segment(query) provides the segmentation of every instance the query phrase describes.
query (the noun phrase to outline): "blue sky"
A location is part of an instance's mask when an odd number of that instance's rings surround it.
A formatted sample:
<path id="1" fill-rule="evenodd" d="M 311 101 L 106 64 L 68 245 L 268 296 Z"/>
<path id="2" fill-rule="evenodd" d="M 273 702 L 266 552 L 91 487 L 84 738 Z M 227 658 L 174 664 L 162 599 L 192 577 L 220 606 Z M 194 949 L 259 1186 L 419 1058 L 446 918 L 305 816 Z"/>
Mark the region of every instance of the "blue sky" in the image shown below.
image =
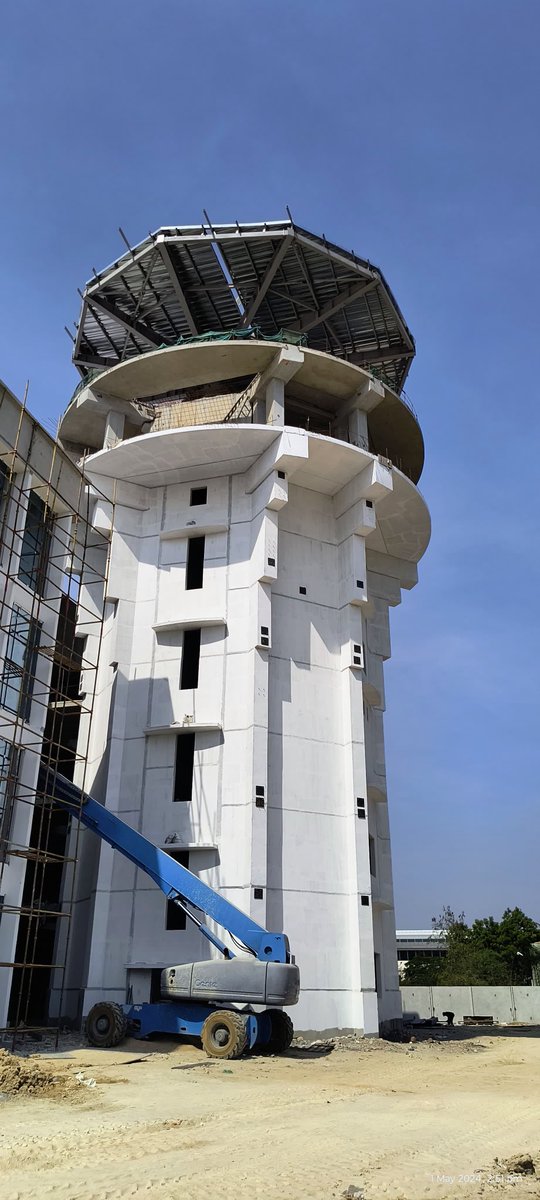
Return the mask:
<path id="1" fill-rule="evenodd" d="M 428 459 L 421 486 L 433 513 L 433 543 L 421 567 L 420 584 L 393 614 L 393 657 L 387 668 L 386 734 L 398 924 L 425 927 L 446 903 L 475 918 L 518 904 L 538 919 L 540 584 L 538 558 L 538 304 L 540 168 L 538 159 L 540 6 L 533 0 L 292 0 L 186 3 L 181 0 L 3 1 L 0 55 L 0 375 L 20 396 L 29 378 L 29 406 L 51 428 L 77 381 L 64 328 L 78 316 L 77 287 L 122 252 L 119 224 L 134 243 L 160 225 L 199 222 L 204 206 L 214 221 L 280 219 L 289 204 L 295 221 L 367 257 L 383 269 L 417 340 L 417 358 L 406 386 L 422 421 Z"/>

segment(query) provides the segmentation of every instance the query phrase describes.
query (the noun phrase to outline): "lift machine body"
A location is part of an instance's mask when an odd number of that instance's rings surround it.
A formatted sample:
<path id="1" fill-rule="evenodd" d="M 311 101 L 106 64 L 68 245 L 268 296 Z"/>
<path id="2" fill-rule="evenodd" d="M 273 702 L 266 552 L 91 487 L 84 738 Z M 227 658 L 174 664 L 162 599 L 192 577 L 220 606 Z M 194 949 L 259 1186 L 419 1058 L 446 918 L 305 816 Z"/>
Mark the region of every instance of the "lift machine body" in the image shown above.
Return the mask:
<path id="1" fill-rule="evenodd" d="M 118 1005 L 107 1001 L 94 1005 L 86 1020 L 87 1035 L 92 1044 L 106 1046 L 117 1045 L 125 1035 L 143 1038 L 159 1033 L 201 1038 L 208 1055 L 230 1059 L 258 1046 L 276 1054 L 286 1049 L 293 1037 L 292 1023 L 281 1007 L 295 1005 L 299 996 L 299 970 L 291 956 L 286 934 L 269 932 L 109 810 L 60 774 L 42 767 L 38 789 L 59 804 L 149 876 L 169 900 L 179 905 L 223 957 L 165 968 L 161 974 L 161 1001 L 152 1003 Z M 238 956 L 216 933 L 213 926 L 219 925 L 239 950 Z"/>

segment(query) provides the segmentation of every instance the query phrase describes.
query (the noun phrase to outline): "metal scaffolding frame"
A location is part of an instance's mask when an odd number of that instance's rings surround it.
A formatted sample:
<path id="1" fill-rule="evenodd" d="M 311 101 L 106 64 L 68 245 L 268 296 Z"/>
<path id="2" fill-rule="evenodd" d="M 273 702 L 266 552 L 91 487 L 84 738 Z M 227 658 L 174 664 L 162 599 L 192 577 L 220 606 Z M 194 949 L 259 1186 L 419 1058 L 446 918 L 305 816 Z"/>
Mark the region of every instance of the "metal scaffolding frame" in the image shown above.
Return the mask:
<path id="1" fill-rule="evenodd" d="M 70 838 L 65 814 L 51 795 L 39 790 L 38 769 L 43 763 L 52 774 L 75 774 L 78 785 L 84 790 L 92 722 L 93 703 L 103 629 L 103 603 L 108 565 L 105 538 L 91 527 L 90 516 L 95 494 L 84 474 L 25 407 L 0 384 L 0 458 L 3 468 L 0 520 L 0 569 L 4 580 L 0 604 L 0 643 L 5 649 L 16 641 L 18 615 L 22 610 L 27 631 L 26 649 L 18 651 L 19 663 L 0 659 L 0 739 L 10 746 L 8 767 L 1 776 L 4 799 L 0 822 L 0 918 L 15 918 L 17 932 L 12 931 L 13 956 L 0 963 L 1 971 L 11 971 L 9 1019 L 0 1030 L 2 1041 L 15 1044 L 22 1034 L 51 1032 L 47 1011 L 37 1024 L 32 1018 L 37 972 L 46 972 L 46 991 L 55 983 L 61 1013 L 75 891 L 76 869 L 79 845 L 80 822 L 73 817 Z M 24 878 L 17 877 L 18 903 L 2 902 L 11 867 L 25 861 Z M 28 504 L 31 492 L 42 501 L 43 522 L 28 533 Z M 36 757 L 33 786 L 21 781 L 22 758 L 30 754 Z M 15 816 L 28 808 L 27 839 L 17 835 Z M 30 583 L 27 568 L 20 569 L 25 530 L 30 544 Z M 43 942 L 55 946 L 44 962 L 40 961 Z M 51 867 L 58 895 L 50 903 Z M 15 679 L 16 703 L 9 695 L 9 679 Z M 60 926 L 67 922 L 68 934 L 59 938 Z M 17 404 L 19 409 L 16 431 L 12 423 Z M 102 597 L 92 604 L 94 588 Z M 104 559 L 103 573 L 95 564 Z"/>

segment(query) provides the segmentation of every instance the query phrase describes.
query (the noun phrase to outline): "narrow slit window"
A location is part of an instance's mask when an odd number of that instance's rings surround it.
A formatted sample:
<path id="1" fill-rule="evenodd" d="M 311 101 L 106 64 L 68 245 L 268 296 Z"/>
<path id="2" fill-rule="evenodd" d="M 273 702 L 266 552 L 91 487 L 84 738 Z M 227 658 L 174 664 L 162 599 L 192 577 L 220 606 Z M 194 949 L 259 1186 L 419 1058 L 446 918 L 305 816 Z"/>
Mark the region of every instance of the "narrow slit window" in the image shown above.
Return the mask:
<path id="1" fill-rule="evenodd" d="M 376 859 L 375 842 L 373 836 L 369 834 L 369 853 L 370 873 L 372 877 L 376 877 Z"/>
<path id="2" fill-rule="evenodd" d="M 198 687 L 201 637 L 201 629 L 187 629 L 184 631 L 180 683 L 180 689 L 195 689 Z"/>
<path id="3" fill-rule="evenodd" d="M 178 736 L 176 742 L 176 753 L 174 787 L 174 802 L 190 802 L 192 798 L 194 767 L 195 733 L 186 733 Z"/>
<path id="4" fill-rule="evenodd" d="M 187 919 L 185 910 L 172 900 L 167 900 L 166 905 L 166 930 L 186 930 Z M 177 851 L 168 851 L 170 857 L 183 866 L 189 869 L 189 850 L 179 850 Z"/>
<path id="5" fill-rule="evenodd" d="M 186 590 L 196 590 L 202 588 L 203 584 L 204 557 L 205 545 L 205 536 L 189 538 L 188 542 L 188 546 L 186 572 Z"/>
<path id="6" fill-rule="evenodd" d="M 207 487 L 191 488 L 190 499 L 190 506 L 196 506 L 205 505 L 207 502 Z"/>

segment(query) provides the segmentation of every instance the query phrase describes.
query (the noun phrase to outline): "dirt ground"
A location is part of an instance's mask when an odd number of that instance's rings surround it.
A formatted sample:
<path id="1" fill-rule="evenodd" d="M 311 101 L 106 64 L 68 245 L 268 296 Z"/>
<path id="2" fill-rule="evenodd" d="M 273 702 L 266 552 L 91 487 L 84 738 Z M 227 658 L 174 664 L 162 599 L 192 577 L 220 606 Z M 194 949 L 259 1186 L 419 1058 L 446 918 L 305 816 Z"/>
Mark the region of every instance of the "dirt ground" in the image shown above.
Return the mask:
<path id="1" fill-rule="evenodd" d="M 44 1053 L 14 1062 L 0 1053 L 0 1200 L 23 1200 L 50 1195 L 61 1200 L 122 1200 L 132 1196 L 168 1200 L 326 1200 L 348 1194 L 357 1200 L 489 1197 L 507 1190 L 516 1198 L 540 1197 L 540 1031 L 507 1029 L 480 1033 L 476 1030 L 440 1031 L 408 1045 L 346 1039 L 329 1052 L 323 1047 L 294 1047 L 281 1058 L 252 1057 L 230 1062 L 210 1060 L 194 1046 L 158 1041 L 124 1043 L 119 1049 L 105 1051 L 64 1045 L 58 1054 Z M 531 1154 L 538 1174 L 524 1175 L 507 1166 L 512 1155 Z"/>

